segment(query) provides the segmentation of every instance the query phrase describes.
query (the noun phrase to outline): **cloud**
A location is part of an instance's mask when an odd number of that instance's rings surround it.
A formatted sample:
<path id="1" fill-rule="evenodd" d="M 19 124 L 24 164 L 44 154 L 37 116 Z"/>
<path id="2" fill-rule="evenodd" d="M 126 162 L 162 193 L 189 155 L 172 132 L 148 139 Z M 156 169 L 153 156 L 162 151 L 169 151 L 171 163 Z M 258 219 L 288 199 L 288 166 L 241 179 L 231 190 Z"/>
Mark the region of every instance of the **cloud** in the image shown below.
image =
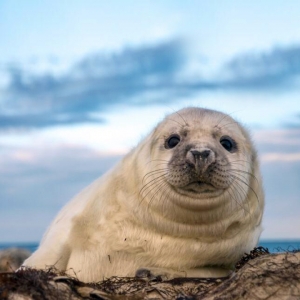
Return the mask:
<path id="1" fill-rule="evenodd" d="M 296 128 L 285 128 L 283 129 L 277 129 L 261 130 L 254 132 L 254 139 L 257 145 L 259 153 L 261 153 L 261 158 L 266 161 L 275 161 L 273 160 L 282 161 L 289 161 L 298 160 L 299 151 L 300 147 L 300 129 Z"/>
<path id="2" fill-rule="evenodd" d="M 260 160 L 264 186 L 265 190 L 266 203 L 264 221 L 264 227 L 263 238 L 274 238 L 278 239 L 283 238 L 300 238 L 299 225 L 299 217 L 300 203 L 299 199 L 300 191 L 299 179 L 300 169 L 300 129 L 290 128 L 292 129 L 268 130 L 261 130 L 254 132 L 253 136 L 257 146 Z"/>
<path id="3" fill-rule="evenodd" d="M 262 163 L 268 168 L 270 164 L 292 164 L 296 168 L 297 164 L 300 164 L 300 129 L 292 127 L 288 129 L 266 130 L 260 130 L 254 133 L 254 139 L 255 139 Z"/>
<path id="4" fill-rule="evenodd" d="M 269 153 L 262 155 L 261 159 L 265 162 L 283 161 L 286 162 L 294 162 L 299 161 L 300 163 L 300 152 L 296 153 L 288 153 L 290 154 L 284 153 L 279 153 L 273 152 L 275 153 Z"/>
<path id="5" fill-rule="evenodd" d="M 29 71 L 14 66 L 8 68 L 9 84 L 3 91 L 3 95 L 0 99 L 0 106 L 2 111 L 0 115 L 0 128 L 5 129 L 9 128 L 24 129 L 37 127 L 38 128 L 59 125 L 89 122 L 103 122 L 102 118 L 96 117 L 95 113 L 104 111 L 109 108 L 114 108 L 126 101 L 126 104 L 139 105 L 146 104 L 143 97 L 144 94 L 171 92 L 176 89 L 180 92 L 181 87 L 175 84 L 176 75 L 184 63 L 184 56 L 181 42 L 177 40 L 153 46 L 145 46 L 138 48 L 127 48 L 119 53 L 106 55 L 99 53 L 88 55 L 72 66 L 65 74 L 58 76 L 51 74 L 34 74 Z M 140 100 L 132 99 L 136 95 L 140 96 Z"/>
<path id="6" fill-rule="evenodd" d="M 121 159 L 122 155 L 111 155 L 98 152 L 87 148 L 64 145 L 64 146 L 20 149 L 11 147 L 2 152 L 0 158 L 0 241 L 19 241 L 28 240 L 36 241 L 40 239 L 42 234 L 61 207 L 86 186 L 106 172 L 110 168 Z"/>
<path id="7" fill-rule="evenodd" d="M 49 113 L 45 112 L 28 113 L 18 114 L 11 114 L 13 115 L 5 114 L 0 114 L 0 129 L 17 129 L 15 128 L 23 129 L 40 128 L 52 126 L 69 125 L 88 122 L 91 123 L 95 123 L 104 122 L 103 118 L 97 118 L 92 116 L 87 113 L 80 113 L 80 112 L 72 114 L 65 112 L 54 113 L 49 110 Z"/>
<path id="8" fill-rule="evenodd" d="M 121 155 L 111 155 L 103 153 L 99 153 L 91 149 L 77 146 L 61 146 L 51 147 L 45 145 L 42 147 L 38 147 L 30 149 L 26 148 L 9 148 L 6 152 L 2 152 L 0 159 L 0 194 L 1 204 L 8 208 L 15 209 L 17 206 L 25 208 L 29 206 L 35 206 L 44 207 L 45 205 L 54 208 L 63 203 L 85 186 L 104 173 L 109 168 L 121 158 Z M 32 199 L 37 199 L 37 201 L 32 201 Z"/>
<path id="9" fill-rule="evenodd" d="M 268 52 L 243 54 L 236 56 L 223 65 L 223 71 L 227 74 L 228 78 L 224 83 L 224 87 L 239 89 L 250 89 L 255 90 L 268 89 L 266 90 L 299 86 L 300 72 L 300 45 L 294 45 L 287 47 L 278 47 L 274 48 Z"/>
<path id="10" fill-rule="evenodd" d="M 296 129 L 300 130 L 300 115 L 299 113 L 294 116 L 296 117 L 292 119 L 287 122 L 286 121 L 283 125 L 285 128 Z"/>
<path id="11" fill-rule="evenodd" d="M 177 39 L 158 44 L 127 48 L 115 53 L 96 53 L 85 56 L 62 73 L 44 72 L 37 73 L 30 69 L 12 64 L 5 69 L 9 79 L 7 85 L 3 87 L 0 99 L 0 131 L 19 130 L 85 123 L 102 123 L 106 120 L 102 117 L 107 110 L 120 109 L 125 105 L 130 106 L 136 106 L 156 104 L 168 104 L 185 99 L 201 91 L 230 90 L 260 90 L 271 91 L 279 88 L 296 87 L 300 76 L 300 46 L 294 46 L 283 48 L 276 48 L 264 53 L 254 53 L 237 55 L 220 67 L 219 73 L 209 79 L 201 75 L 192 75 L 190 68 L 193 63 L 193 57 L 189 57 L 182 40 Z"/>

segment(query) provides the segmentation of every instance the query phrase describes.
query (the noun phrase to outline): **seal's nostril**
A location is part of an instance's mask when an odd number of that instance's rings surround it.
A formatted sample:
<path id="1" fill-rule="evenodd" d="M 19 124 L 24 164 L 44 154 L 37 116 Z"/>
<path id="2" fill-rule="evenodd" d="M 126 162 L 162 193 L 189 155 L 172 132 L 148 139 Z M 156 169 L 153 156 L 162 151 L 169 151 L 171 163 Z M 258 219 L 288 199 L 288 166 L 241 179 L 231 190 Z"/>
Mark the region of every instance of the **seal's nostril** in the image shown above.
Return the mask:
<path id="1" fill-rule="evenodd" d="M 191 152 L 193 155 L 194 156 L 199 156 L 201 152 L 197 150 L 191 150 Z"/>
<path id="2" fill-rule="evenodd" d="M 191 150 L 191 152 L 196 159 L 199 158 L 204 159 L 208 158 L 211 152 L 211 150 L 207 149 L 205 150 L 200 151 L 196 150 Z"/>

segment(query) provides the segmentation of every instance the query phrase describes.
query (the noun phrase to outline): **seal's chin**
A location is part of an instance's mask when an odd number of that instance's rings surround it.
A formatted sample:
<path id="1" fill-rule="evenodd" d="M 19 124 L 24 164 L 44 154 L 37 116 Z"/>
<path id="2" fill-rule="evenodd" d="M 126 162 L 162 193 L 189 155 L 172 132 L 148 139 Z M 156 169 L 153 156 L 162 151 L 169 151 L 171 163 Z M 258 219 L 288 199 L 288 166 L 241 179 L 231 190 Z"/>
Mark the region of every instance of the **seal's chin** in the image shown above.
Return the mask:
<path id="1" fill-rule="evenodd" d="M 199 193 L 209 193 L 216 192 L 218 189 L 211 184 L 206 182 L 198 181 L 194 181 L 196 182 L 192 182 L 187 185 L 183 187 L 182 188 L 182 189 L 190 192 Z"/>

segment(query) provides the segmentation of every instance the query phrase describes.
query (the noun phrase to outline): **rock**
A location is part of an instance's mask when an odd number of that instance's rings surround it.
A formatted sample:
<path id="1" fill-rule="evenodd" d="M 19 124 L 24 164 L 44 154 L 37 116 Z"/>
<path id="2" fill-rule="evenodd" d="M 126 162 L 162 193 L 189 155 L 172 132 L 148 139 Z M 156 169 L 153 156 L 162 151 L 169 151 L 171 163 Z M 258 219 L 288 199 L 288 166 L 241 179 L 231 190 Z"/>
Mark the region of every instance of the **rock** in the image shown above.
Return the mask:
<path id="1" fill-rule="evenodd" d="M 271 254 L 257 258 L 248 262 L 237 272 L 217 287 L 207 292 L 203 299 L 220 299 L 224 300 L 239 299 L 260 299 L 285 300 L 300 299 L 300 252 L 295 252 L 293 253 Z"/>
<path id="2" fill-rule="evenodd" d="M 119 300 L 126 299 L 175 299 L 179 300 L 206 299 L 230 300 L 239 299 L 274 299 L 287 300 L 300 299 L 300 252 L 293 252 L 274 254 L 269 253 L 262 248 L 256 248 L 249 254 L 245 255 L 237 265 L 236 270 L 227 278 L 179 278 L 167 281 L 162 281 L 158 277 L 154 280 L 145 280 L 137 278 L 127 278 L 115 277 L 96 283 L 84 283 L 52 268 L 47 270 L 23 269 L 15 273 L 10 272 L 0 273 L 0 299 L 63 299 L 100 299 L 104 300 L 113 299 Z"/>
<path id="3" fill-rule="evenodd" d="M 9 248 L 4 250 L 0 250 L 0 272 L 10 272 L 14 271 L 19 268 L 25 259 L 29 257 L 31 253 L 28 250 L 20 248 Z"/>

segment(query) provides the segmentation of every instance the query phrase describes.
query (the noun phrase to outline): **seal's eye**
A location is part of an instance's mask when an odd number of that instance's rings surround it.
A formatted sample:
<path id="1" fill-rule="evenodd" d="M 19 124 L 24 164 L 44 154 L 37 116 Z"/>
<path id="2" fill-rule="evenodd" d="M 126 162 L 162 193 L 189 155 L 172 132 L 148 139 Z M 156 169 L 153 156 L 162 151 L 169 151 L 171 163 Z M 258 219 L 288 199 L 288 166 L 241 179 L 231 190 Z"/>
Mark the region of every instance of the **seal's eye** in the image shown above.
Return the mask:
<path id="1" fill-rule="evenodd" d="M 174 148 L 180 141 L 180 137 L 177 135 L 171 135 L 166 141 L 165 147 L 168 149 Z"/>
<path id="2" fill-rule="evenodd" d="M 236 144 L 234 140 L 227 136 L 225 136 L 220 139 L 220 142 L 223 147 L 224 148 L 228 151 L 231 152 L 236 148 Z"/>

